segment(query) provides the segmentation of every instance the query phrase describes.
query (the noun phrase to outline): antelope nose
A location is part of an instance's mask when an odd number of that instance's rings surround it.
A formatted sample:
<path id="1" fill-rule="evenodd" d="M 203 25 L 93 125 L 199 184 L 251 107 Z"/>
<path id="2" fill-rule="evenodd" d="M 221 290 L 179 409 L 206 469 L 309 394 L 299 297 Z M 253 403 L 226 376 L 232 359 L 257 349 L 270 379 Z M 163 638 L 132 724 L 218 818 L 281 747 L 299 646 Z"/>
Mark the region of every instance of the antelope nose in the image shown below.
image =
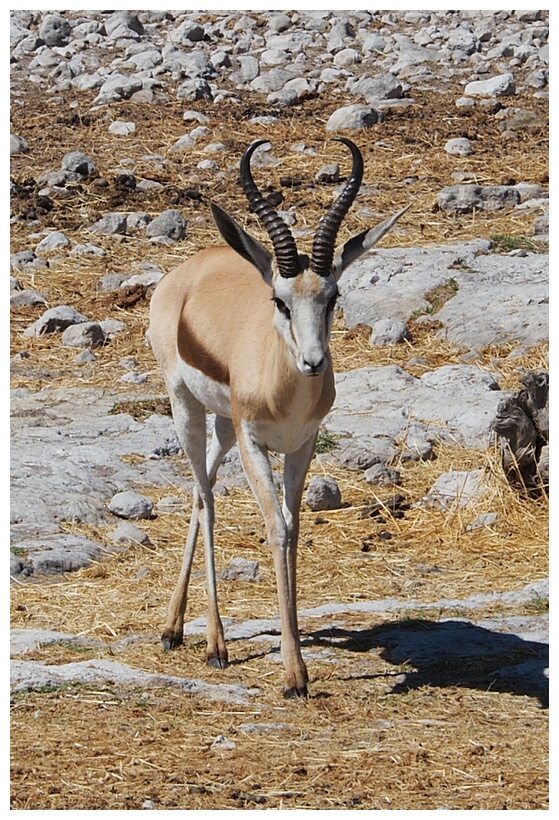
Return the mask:
<path id="1" fill-rule="evenodd" d="M 304 365 L 307 371 L 311 375 L 315 375 L 319 374 L 323 371 L 324 367 L 325 360 L 323 356 L 321 358 L 317 357 L 310 361 L 304 360 Z"/>

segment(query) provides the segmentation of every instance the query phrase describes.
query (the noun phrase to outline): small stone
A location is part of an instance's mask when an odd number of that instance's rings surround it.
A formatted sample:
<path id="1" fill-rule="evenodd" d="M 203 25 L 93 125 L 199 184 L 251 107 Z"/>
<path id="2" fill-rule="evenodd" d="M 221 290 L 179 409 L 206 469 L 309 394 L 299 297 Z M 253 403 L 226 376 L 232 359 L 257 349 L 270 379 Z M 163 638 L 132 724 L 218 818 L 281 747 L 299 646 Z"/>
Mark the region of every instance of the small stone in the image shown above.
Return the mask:
<path id="1" fill-rule="evenodd" d="M 27 553 L 27 558 L 36 572 L 47 574 L 57 574 L 63 572 L 70 572 L 90 565 L 92 561 L 100 560 L 102 553 L 101 545 L 79 535 L 59 533 L 51 535 L 47 535 L 42 538 L 19 542 L 18 546 Z"/>
<path id="2" fill-rule="evenodd" d="M 447 153 L 451 155 L 468 156 L 472 154 L 473 152 L 472 146 L 470 140 L 466 138 L 455 138 L 447 141 L 444 148 Z"/>
<path id="3" fill-rule="evenodd" d="M 549 234 L 549 214 L 545 214 L 535 219 L 533 228 L 535 236 L 545 236 Z"/>
<path id="4" fill-rule="evenodd" d="M 208 153 L 227 153 L 228 149 L 227 145 L 222 142 L 218 141 L 214 142 L 208 144 L 203 150 Z"/>
<path id="5" fill-rule="evenodd" d="M 211 745 L 211 750 L 226 751 L 230 751 L 235 749 L 236 745 L 234 742 L 222 735 L 218 735 L 215 739 Z"/>
<path id="6" fill-rule="evenodd" d="M 142 384 L 147 382 L 148 378 L 147 374 L 142 374 L 135 372 L 128 372 L 121 377 L 120 381 L 131 384 Z"/>
<path id="7" fill-rule="evenodd" d="M 246 83 L 250 83 L 258 77 L 260 73 L 260 67 L 258 59 L 253 55 L 246 54 L 238 56 L 238 68 L 230 74 L 230 81 L 235 84 L 242 85 Z"/>
<path id="8" fill-rule="evenodd" d="M 315 476 L 310 481 L 305 498 L 305 502 L 312 511 L 339 509 L 342 505 L 342 501 L 341 492 L 337 483 L 334 478 L 327 476 L 323 477 Z"/>
<path id="9" fill-rule="evenodd" d="M 110 124 L 108 131 L 112 134 L 120 136 L 126 136 L 132 134 L 136 130 L 136 126 L 134 122 L 115 121 Z"/>
<path id="10" fill-rule="evenodd" d="M 146 233 L 149 238 L 154 238 L 163 236 L 175 241 L 183 239 L 185 235 L 186 227 L 186 220 L 178 210 L 170 209 L 163 212 L 149 223 L 146 229 Z"/>
<path id="11" fill-rule="evenodd" d="M 127 215 L 123 213 L 112 213 L 107 214 L 91 226 L 89 230 L 100 235 L 125 235 L 127 231 Z"/>
<path id="12" fill-rule="evenodd" d="M 88 321 L 87 317 L 80 313 L 70 306 L 62 305 L 48 309 L 34 324 L 24 330 L 24 336 L 37 336 L 58 331 L 63 331 L 70 326 Z"/>
<path id="13" fill-rule="evenodd" d="M 385 464 L 391 461 L 397 454 L 397 450 L 390 438 L 381 436 L 376 437 L 339 440 L 336 455 L 340 463 L 349 470 L 364 471 L 375 464 Z"/>
<path id="14" fill-rule="evenodd" d="M 442 510 L 453 510 L 459 507 L 465 507 L 481 497 L 485 488 L 482 469 L 467 471 L 451 471 L 440 476 L 420 503 Z"/>
<path id="15" fill-rule="evenodd" d="M 199 162 L 196 167 L 200 170 L 207 171 L 213 171 L 218 170 L 219 166 L 215 161 L 206 159 Z"/>
<path id="16" fill-rule="evenodd" d="M 123 521 L 109 536 L 112 543 L 118 545 L 135 545 L 139 544 L 145 546 L 153 546 L 149 536 L 145 532 L 135 525 L 128 521 Z"/>
<path id="17" fill-rule="evenodd" d="M 412 431 L 407 436 L 404 443 L 404 447 L 400 455 L 402 463 L 411 461 L 428 460 L 432 459 L 434 455 L 433 441 L 420 431 Z"/>
<path id="18" fill-rule="evenodd" d="M 189 150 L 195 146 L 195 140 L 188 134 L 180 136 L 171 147 L 170 150 L 175 153 Z"/>
<path id="19" fill-rule="evenodd" d="M 274 125 L 278 121 L 277 117 L 269 115 L 262 115 L 254 117 L 249 120 L 250 124 L 258 124 L 267 126 Z"/>
<path id="20" fill-rule="evenodd" d="M 36 246 L 35 251 L 36 255 L 41 255 L 41 253 L 54 251 L 70 246 L 70 240 L 60 231 L 52 231 Z"/>
<path id="21" fill-rule="evenodd" d="M 280 91 L 288 81 L 293 79 L 294 76 L 292 72 L 278 66 L 277 68 L 273 68 L 255 77 L 249 85 L 254 91 L 258 91 L 261 94 L 270 94 L 274 91 Z"/>
<path id="22" fill-rule="evenodd" d="M 292 26 L 292 22 L 290 17 L 286 14 L 282 13 L 279 13 L 274 16 L 268 20 L 268 26 L 270 29 L 279 33 L 284 32 Z"/>
<path id="23" fill-rule="evenodd" d="M 64 330 L 61 341 L 64 346 L 86 348 L 94 348 L 102 346 L 106 340 L 105 334 L 100 324 L 95 322 L 85 322 L 72 325 Z"/>
<path id="24" fill-rule="evenodd" d="M 336 66 L 344 68 L 352 66 L 359 62 L 360 58 L 360 54 L 356 49 L 350 48 L 345 48 L 335 54 L 333 62 Z"/>
<path id="25" fill-rule="evenodd" d="M 191 42 L 200 42 L 204 39 L 205 33 L 204 29 L 201 25 L 187 21 L 181 26 L 180 35 L 183 41 L 188 40 Z"/>
<path id="26" fill-rule="evenodd" d="M 97 361 L 97 357 L 88 349 L 81 351 L 75 358 L 74 361 L 79 364 L 89 364 Z"/>
<path id="27" fill-rule="evenodd" d="M 48 263 L 46 261 L 38 258 L 32 250 L 25 250 L 11 255 L 10 260 L 10 264 L 11 268 L 15 268 L 17 270 L 24 270 L 27 268 L 41 264 L 47 267 Z"/>
<path id="28" fill-rule="evenodd" d="M 129 370 L 133 369 L 138 366 L 138 362 L 135 358 L 131 356 L 127 356 L 118 361 L 118 365 L 123 368 Z"/>
<path id="29" fill-rule="evenodd" d="M 204 125 L 199 125 L 193 129 L 190 133 L 190 137 L 195 141 L 206 138 L 211 136 L 212 130 L 208 127 Z"/>
<path id="30" fill-rule="evenodd" d="M 379 463 L 373 465 L 365 471 L 364 478 L 367 484 L 385 487 L 401 484 L 401 475 L 399 471 Z"/>
<path id="31" fill-rule="evenodd" d="M 18 556 L 11 552 L 10 553 L 10 576 L 14 577 L 20 575 L 28 575 L 32 574 L 32 567 L 28 565 Z"/>
<path id="32" fill-rule="evenodd" d="M 105 335 L 107 341 L 111 340 L 116 334 L 126 329 L 127 325 L 123 322 L 119 320 L 113 319 L 106 319 L 99 323 Z"/>
<path id="33" fill-rule="evenodd" d="M 289 62 L 290 56 L 288 52 L 280 49 L 267 49 L 260 55 L 260 62 L 261 66 L 280 66 Z"/>
<path id="34" fill-rule="evenodd" d="M 71 251 L 72 255 L 83 256 L 89 256 L 102 257 L 107 255 L 107 252 L 102 248 L 92 243 L 85 243 L 74 246 Z"/>
<path id="35" fill-rule="evenodd" d="M 39 35 L 46 45 L 50 47 L 59 47 L 67 44 L 71 35 L 71 26 L 68 20 L 57 14 L 47 14 L 43 19 L 42 23 L 39 29 Z"/>
<path id="36" fill-rule="evenodd" d="M 402 85 L 393 74 L 388 73 L 375 77 L 370 77 L 366 75 L 356 82 L 352 83 L 349 90 L 354 95 L 358 95 L 363 97 L 367 103 L 372 104 L 378 101 L 392 100 L 401 99 L 403 91 Z"/>
<path id="37" fill-rule="evenodd" d="M 179 88 L 176 95 L 178 100 L 186 100 L 190 102 L 194 102 L 202 99 L 213 100 L 213 95 L 211 87 L 205 79 L 201 78 L 195 78 L 185 81 Z"/>
<path id="38" fill-rule="evenodd" d="M 141 266 L 144 271 L 143 273 L 133 275 L 121 282 L 120 287 L 123 288 L 135 285 L 141 285 L 147 288 L 154 287 L 164 277 L 164 271 L 157 265 L 146 264 Z"/>
<path id="39" fill-rule="evenodd" d="M 129 11 L 114 11 L 105 21 L 105 29 L 109 38 L 115 40 L 123 37 L 128 38 L 139 39 L 144 33 L 144 27 L 136 15 Z"/>
<path id="40" fill-rule="evenodd" d="M 405 322 L 399 319 L 393 319 L 387 318 L 376 321 L 373 326 L 370 341 L 371 346 L 381 346 L 386 345 L 393 346 L 411 338 Z"/>
<path id="41" fill-rule="evenodd" d="M 10 295 L 10 306 L 15 307 L 30 307 L 38 305 L 46 305 L 45 297 L 36 291 L 28 289 L 24 289 L 22 290 L 18 290 Z"/>
<path id="42" fill-rule="evenodd" d="M 15 134 L 10 134 L 10 156 L 15 156 L 21 154 L 25 154 L 29 152 L 29 145 L 25 139 Z"/>
<path id="43" fill-rule="evenodd" d="M 362 48 L 364 53 L 375 53 L 379 54 L 383 52 L 386 46 L 386 39 L 378 33 L 372 33 L 367 35 L 363 41 Z"/>
<path id="44" fill-rule="evenodd" d="M 340 179 L 340 166 L 336 163 L 332 163 L 322 167 L 317 173 L 315 177 L 315 182 L 322 184 L 326 183 L 327 184 L 338 183 Z"/>
<path id="45" fill-rule="evenodd" d="M 516 85 L 514 77 L 510 72 L 505 74 L 496 76 L 486 80 L 469 82 L 465 88 L 465 95 L 473 97 L 483 97 L 487 98 L 511 95 L 516 93 Z"/>
<path id="46" fill-rule="evenodd" d="M 471 532 L 477 529 L 485 527 L 489 527 L 495 523 L 498 519 L 498 514 L 493 512 L 494 513 L 485 513 L 481 514 L 471 521 L 466 527 L 466 532 Z"/>
<path id="47" fill-rule="evenodd" d="M 133 491 L 126 491 L 115 494 L 108 505 L 110 512 L 122 518 L 129 519 L 147 519 L 151 517 L 153 509 L 153 502 L 148 498 Z"/>
<path id="48" fill-rule="evenodd" d="M 239 581 L 256 582 L 260 580 L 260 574 L 258 561 L 246 559 L 239 557 L 232 558 L 227 568 L 221 574 L 222 580 Z"/>
<path id="49" fill-rule="evenodd" d="M 192 110 L 188 110 L 183 113 L 183 120 L 188 122 L 189 121 L 196 121 L 201 124 L 205 125 L 209 124 L 210 120 L 207 116 L 197 111 Z"/>
<path id="50" fill-rule="evenodd" d="M 94 162 L 84 153 L 77 151 L 68 152 L 63 158 L 61 164 L 62 170 L 78 173 L 82 176 L 89 177 L 95 176 L 97 173 L 97 169 Z"/>
<path id="51" fill-rule="evenodd" d="M 426 357 L 422 356 L 412 356 L 405 364 L 406 369 L 413 367 L 425 367 L 429 365 L 429 361 Z"/>
<path id="52" fill-rule="evenodd" d="M 328 121 L 325 129 L 329 132 L 345 130 L 357 130 L 369 127 L 383 121 L 383 114 L 370 105 L 362 105 L 356 104 L 340 108 L 333 112 Z"/>
<path id="53" fill-rule="evenodd" d="M 128 99 L 135 93 L 142 90 L 142 80 L 138 77 L 124 75 L 124 74 L 117 73 L 111 75 L 104 81 L 94 102 L 99 105 L 122 101 L 124 99 Z"/>
<path id="54" fill-rule="evenodd" d="M 145 229 L 152 219 L 148 212 L 140 211 L 128 214 L 127 219 L 127 227 L 129 231 L 136 231 Z"/>
<path id="55" fill-rule="evenodd" d="M 212 53 L 210 57 L 211 62 L 215 69 L 229 69 L 232 65 L 231 60 L 228 54 L 224 51 L 219 50 Z"/>
<path id="56" fill-rule="evenodd" d="M 471 212 L 474 208 L 479 210 L 490 211 L 516 207 L 520 201 L 520 192 L 513 186 L 494 185 L 490 186 L 482 186 L 465 184 L 443 188 L 437 195 L 439 207 L 442 211 L 448 212 L 467 213 Z"/>

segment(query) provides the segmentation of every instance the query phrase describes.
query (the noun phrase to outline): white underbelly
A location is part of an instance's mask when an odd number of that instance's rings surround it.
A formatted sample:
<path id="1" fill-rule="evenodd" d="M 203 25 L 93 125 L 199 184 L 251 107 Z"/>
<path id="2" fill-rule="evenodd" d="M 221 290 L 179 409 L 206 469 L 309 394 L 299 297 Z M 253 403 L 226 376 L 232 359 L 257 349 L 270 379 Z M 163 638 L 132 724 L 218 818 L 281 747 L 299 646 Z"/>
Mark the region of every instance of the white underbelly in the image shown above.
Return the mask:
<path id="1" fill-rule="evenodd" d="M 196 399 L 204 405 L 208 411 L 209 410 L 221 416 L 231 417 L 230 391 L 228 386 L 215 381 L 198 370 L 188 365 L 179 357 L 178 375 Z"/>

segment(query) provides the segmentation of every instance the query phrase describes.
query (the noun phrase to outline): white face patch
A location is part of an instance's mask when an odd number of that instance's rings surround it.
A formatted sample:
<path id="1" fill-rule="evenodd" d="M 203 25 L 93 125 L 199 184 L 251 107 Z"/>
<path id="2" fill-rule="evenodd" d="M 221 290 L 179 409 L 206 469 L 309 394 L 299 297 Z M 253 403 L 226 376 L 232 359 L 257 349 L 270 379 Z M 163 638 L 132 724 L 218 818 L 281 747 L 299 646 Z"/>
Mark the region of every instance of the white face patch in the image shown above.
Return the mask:
<path id="1" fill-rule="evenodd" d="M 274 281 L 274 293 L 273 297 L 275 304 L 274 325 L 286 342 L 294 357 L 297 368 L 305 375 L 318 375 L 324 372 L 328 365 L 327 353 L 335 301 L 338 292 L 334 277 L 321 277 L 309 270 L 305 270 L 296 277 L 288 278 L 277 276 Z"/>

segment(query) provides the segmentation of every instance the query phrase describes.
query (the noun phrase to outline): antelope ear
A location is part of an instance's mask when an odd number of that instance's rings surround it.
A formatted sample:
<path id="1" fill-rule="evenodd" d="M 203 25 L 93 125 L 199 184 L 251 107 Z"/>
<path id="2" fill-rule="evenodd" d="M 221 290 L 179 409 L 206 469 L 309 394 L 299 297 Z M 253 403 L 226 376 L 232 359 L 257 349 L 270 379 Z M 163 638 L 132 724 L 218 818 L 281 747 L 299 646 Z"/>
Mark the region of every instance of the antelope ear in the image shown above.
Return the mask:
<path id="1" fill-rule="evenodd" d="M 223 209 L 215 203 L 211 202 L 210 206 L 213 218 L 220 233 L 227 244 L 241 256 L 255 266 L 267 284 L 272 287 L 273 273 L 272 269 L 273 257 L 263 245 L 251 236 Z"/>
<path id="2" fill-rule="evenodd" d="M 336 280 L 340 277 L 344 270 L 362 255 L 371 249 L 393 226 L 403 215 L 410 208 L 412 203 L 406 207 L 406 208 L 372 228 L 368 229 L 353 237 L 337 248 L 334 255 L 333 268 L 333 274 Z"/>

